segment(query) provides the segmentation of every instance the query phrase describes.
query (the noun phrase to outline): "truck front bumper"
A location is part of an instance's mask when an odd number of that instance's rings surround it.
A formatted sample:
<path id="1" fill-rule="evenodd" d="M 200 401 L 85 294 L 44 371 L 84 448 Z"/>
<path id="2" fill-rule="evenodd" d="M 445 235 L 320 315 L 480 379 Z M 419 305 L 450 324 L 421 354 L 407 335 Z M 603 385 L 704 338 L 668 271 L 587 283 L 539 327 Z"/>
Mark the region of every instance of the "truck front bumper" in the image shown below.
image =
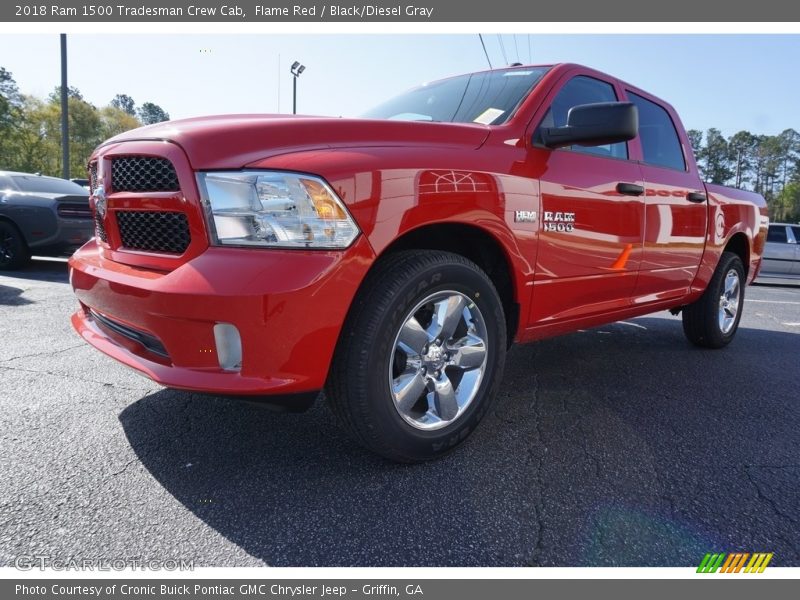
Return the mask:
<path id="1" fill-rule="evenodd" d="M 362 235 L 348 250 L 338 252 L 223 248 L 213 247 L 173 271 L 161 272 L 118 263 L 103 258 L 93 239 L 70 258 L 70 282 L 81 306 L 72 318 L 73 327 L 86 341 L 99 350 L 167 387 L 218 394 L 251 396 L 301 394 L 323 388 L 342 324 L 358 287 L 375 255 Z"/>

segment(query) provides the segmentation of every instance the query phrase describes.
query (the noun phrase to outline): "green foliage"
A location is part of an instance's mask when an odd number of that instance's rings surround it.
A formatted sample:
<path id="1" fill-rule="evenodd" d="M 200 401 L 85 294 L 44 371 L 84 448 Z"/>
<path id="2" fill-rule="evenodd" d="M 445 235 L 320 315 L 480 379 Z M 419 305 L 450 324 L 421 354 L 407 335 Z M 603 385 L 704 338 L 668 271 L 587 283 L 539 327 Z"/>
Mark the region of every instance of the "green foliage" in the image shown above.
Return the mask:
<path id="1" fill-rule="evenodd" d="M 11 73 L 0 66 L 0 170 L 14 170 L 26 172 L 36 172 L 56 176 L 61 176 L 61 87 L 57 86 L 45 100 L 21 94 Z M 144 121 L 137 118 L 134 100 L 125 94 L 118 94 L 107 107 L 98 108 L 86 101 L 77 88 L 68 87 L 70 174 L 74 177 L 85 176 L 87 159 L 95 148 L 107 139 L 126 131 L 142 126 Z M 169 119 L 168 115 L 160 106 L 145 102 L 147 118 L 155 122 Z"/>
<path id="2" fill-rule="evenodd" d="M 686 131 L 694 154 L 699 159 L 700 154 L 702 150 L 703 136 L 703 132 L 699 130 L 691 129 Z"/>
<path id="3" fill-rule="evenodd" d="M 800 134 L 793 129 L 788 129 L 776 136 L 755 135 L 747 131 L 740 131 L 726 139 L 716 128 L 707 130 L 704 141 L 699 131 L 687 131 L 701 172 L 707 181 L 755 191 L 763 195 L 769 206 L 771 220 L 798 220 L 800 213 L 798 198 L 800 182 Z"/>
<path id="4" fill-rule="evenodd" d="M 139 118 L 144 125 L 149 125 L 169 120 L 169 114 L 156 104 L 149 102 L 144 102 L 138 111 Z"/>
<path id="5" fill-rule="evenodd" d="M 718 184 L 723 184 L 729 180 L 734 173 L 731 168 L 731 155 L 728 142 L 717 128 L 711 128 L 707 130 L 705 137 L 705 145 L 700 148 L 697 156 L 702 162 L 702 172 L 707 181 Z"/>
<path id="6" fill-rule="evenodd" d="M 48 101 L 54 103 L 60 103 L 61 99 L 61 85 L 55 87 L 53 92 L 48 96 Z M 68 98 L 75 98 L 83 101 L 83 97 L 78 89 L 72 86 L 68 86 L 67 90 L 67 94 Z"/>
<path id="7" fill-rule="evenodd" d="M 774 202 L 773 211 L 773 217 L 775 221 L 796 222 L 800 222 L 800 181 L 790 181 L 784 186 Z"/>
<path id="8" fill-rule="evenodd" d="M 131 97 L 125 94 L 118 94 L 111 100 L 110 106 L 121 110 L 131 116 L 136 116 L 135 102 Z"/>

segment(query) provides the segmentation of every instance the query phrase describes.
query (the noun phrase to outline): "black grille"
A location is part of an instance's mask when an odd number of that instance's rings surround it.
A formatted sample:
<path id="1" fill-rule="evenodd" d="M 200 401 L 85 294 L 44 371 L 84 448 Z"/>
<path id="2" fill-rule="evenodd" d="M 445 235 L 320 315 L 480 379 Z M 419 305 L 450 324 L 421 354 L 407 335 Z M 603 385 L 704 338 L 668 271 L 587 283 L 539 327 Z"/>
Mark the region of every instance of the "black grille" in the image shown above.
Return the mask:
<path id="1" fill-rule="evenodd" d="M 181 254 L 187 249 L 191 240 L 187 218 L 184 213 L 176 212 L 126 211 L 116 211 L 116 217 L 122 243 L 122 247 L 130 249 Z"/>
<path id="2" fill-rule="evenodd" d="M 165 348 L 158 338 L 149 334 L 130 327 L 94 311 L 90 309 L 89 311 L 94 320 L 99 324 L 115 333 L 138 343 L 146 349 L 153 353 L 165 358 L 170 358 Z"/>
<path id="3" fill-rule="evenodd" d="M 169 160 L 162 158 L 137 156 L 115 158 L 112 163 L 112 192 L 167 192 L 180 191 L 176 172 L 172 164 Z"/>
<path id="4" fill-rule="evenodd" d="M 107 235 L 103 221 L 99 214 L 95 211 L 94 215 L 95 227 L 96 236 L 103 242 L 108 243 Z"/>
<path id="5" fill-rule="evenodd" d="M 93 193 L 97 186 L 98 166 L 96 161 L 89 163 L 89 172 L 90 192 Z"/>
<path id="6" fill-rule="evenodd" d="M 60 217 L 72 219 L 89 219 L 93 218 L 92 212 L 88 202 L 82 203 L 62 202 L 57 205 L 57 212 Z"/>

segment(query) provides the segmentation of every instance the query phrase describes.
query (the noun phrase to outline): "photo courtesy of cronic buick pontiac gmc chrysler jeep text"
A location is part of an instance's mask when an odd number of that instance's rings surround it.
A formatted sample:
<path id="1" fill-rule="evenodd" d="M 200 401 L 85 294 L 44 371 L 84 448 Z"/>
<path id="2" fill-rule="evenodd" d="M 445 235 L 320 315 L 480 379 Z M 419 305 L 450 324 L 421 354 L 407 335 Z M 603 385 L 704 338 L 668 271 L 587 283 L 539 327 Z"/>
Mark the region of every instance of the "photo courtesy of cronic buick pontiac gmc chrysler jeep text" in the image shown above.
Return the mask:
<path id="1" fill-rule="evenodd" d="M 696 345 L 718 349 L 733 340 L 742 312 L 746 285 L 758 275 L 768 224 L 766 203 L 759 195 L 701 182 L 686 132 L 672 106 L 635 87 L 584 66 L 564 65 L 525 66 L 461 75 L 416 88 L 368 112 L 363 119 L 244 115 L 188 119 L 141 128 L 110 139 L 96 150 L 89 163 L 96 234 L 70 261 L 70 281 L 80 304 L 72 324 L 86 342 L 167 387 L 268 400 L 290 409 L 303 409 L 322 389 L 343 426 L 365 447 L 396 461 L 413 462 L 439 457 L 466 439 L 486 413 L 501 384 L 506 349 L 514 342 L 527 342 L 660 310 L 682 313 L 684 334 Z"/>

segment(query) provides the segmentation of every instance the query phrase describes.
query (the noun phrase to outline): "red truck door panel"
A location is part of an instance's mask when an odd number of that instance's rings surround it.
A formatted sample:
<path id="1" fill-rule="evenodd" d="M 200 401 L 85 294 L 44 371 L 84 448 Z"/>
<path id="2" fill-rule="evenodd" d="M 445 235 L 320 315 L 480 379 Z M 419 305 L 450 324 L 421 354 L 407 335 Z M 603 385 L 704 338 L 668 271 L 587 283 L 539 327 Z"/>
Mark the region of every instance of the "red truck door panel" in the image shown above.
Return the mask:
<path id="1" fill-rule="evenodd" d="M 530 155 L 531 164 L 545 165 L 539 168 L 541 202 L 539 247 L 537 256 L 532 307 L 529 316 L 529 325 L 542 325 L 611 310 L 629 305 L 641 259 L 644 218 L 643 182 L 639 165 L 629 159 L 627 143 L 599 146 L 550 150 L 535 144 Z M 583 74 L 571 78 L 553 92 L 544 106 L 550 103 L 538 126 L 560 126 L 565 124 L 568 111 L 572 106 L 618 100 L 618 94 L 613 83 Z"/>
<path id="2" fill-rule="evenodd" d="M 637 106 L 639 114 L 639 141 L 642 158 L 642 172 L 645 184 L 645 210 L 644 245 L 640 271 L 634 294 L 634 303 L 682 296 L 687 292 L 701 262 L 707 229 L 707 204 L 704 187 L 693 164 L 687 161 L 684 146 L 687 142 L 681 138 L 672 116 L 667 109 L 638 93 L 627 91 L 628 99 Z"/>

